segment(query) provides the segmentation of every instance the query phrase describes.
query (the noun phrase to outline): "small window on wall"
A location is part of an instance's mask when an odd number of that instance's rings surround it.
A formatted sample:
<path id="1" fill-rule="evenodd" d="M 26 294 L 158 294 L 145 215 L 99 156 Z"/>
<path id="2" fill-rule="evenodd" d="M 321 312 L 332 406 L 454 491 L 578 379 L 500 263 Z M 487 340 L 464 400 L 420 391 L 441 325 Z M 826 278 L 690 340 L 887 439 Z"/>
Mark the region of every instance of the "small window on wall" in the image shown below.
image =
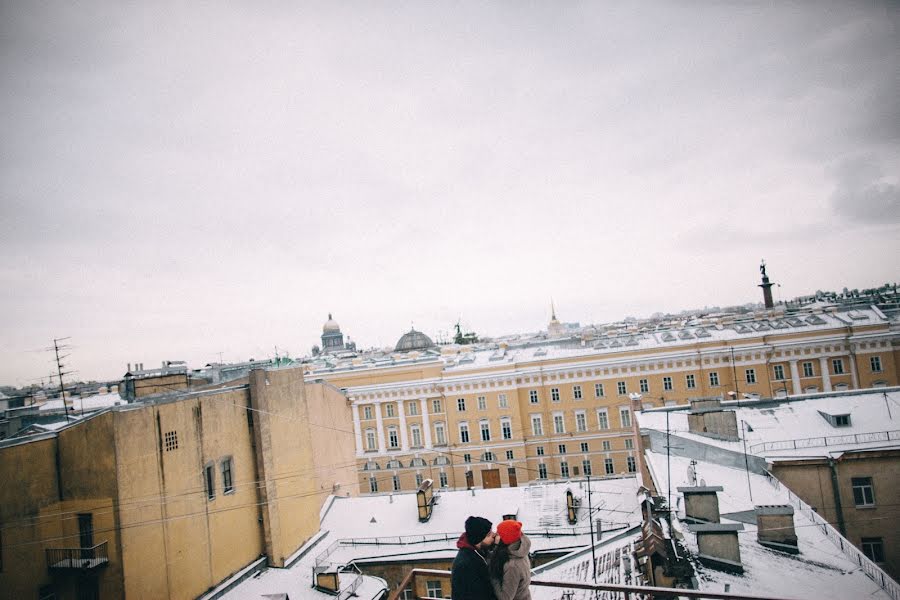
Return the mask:
<path id="1" fill-rule="evenodd" d="M 542 463 L 541 462 L 538 466 L 538 471 L 539 479 L 544 480 L 548 479 L 547 478 L 547 469 L 546 464 Z"/>
<path id="2" fill-rule="evenodd" d="M 232 469 L 232 458 L 227 458 L 222 461 L 223 492 L 226 494 L 230 493 L 234 491 Z"/>
<path id="3" fill-rule="evenodd" d="M 432 411 L 435 415 L 442 412 L 442 404 L 440 399 L 433 399 L 432 402 Z"/>
<path id="4" fill-rule="evenodd" d="M 870 358 L 871 372 L 878 373 L 882 371 L 882 367 L 881 360 L 880 356 L 874 356 Z"/>
<path id="5" fill-rule="evenodd" d="M 832 359 L 832 367 L 833 373 L 837 375 L 844 374 L 844 368 L 842 359 Z"/>
<path id="6" fill-rule="evenodd" d="M 373 413 L 371 404 L 363 407 L 363 418 L 367 420 L 371 420 L 373 418 L 372 415 Z"/>
<path id="7" fill-rule="evenodd" d="M 581 385 L 574 385 L 573 388 L 573 396 L 574 400 L 580 400 L 583 398 L 582 389 Z"/>
<path id="8" fill-rule="evenodd" d="M 885 562 L 883 538 L 869 537 L 863 537 L 861 540 L 861 548 L 866 557 L 876 563 L 881 563 Z"/>
<path id="9" fill-rule="evenodd" d="M 386 417 L 391 418 L 395 416 L 394 404 L 393 403 L 389 403 L 385 405 L 385 411 Z"/>
<path id="10" fill-rule="evenodd" d="M 164 434 L 164 439 L 165 451 L 173 451 L 178 449 L 178 442 L 177 431 L 169 431 Z"/>
<path id="11" fill-rule="evenodd" d="M 213 500 L 215 497 L 215 483 L 214 478 L 215 470 L 213 464 L 208 464 L 205 468 L 205 481 L 207 496 L 208 500 Z"/>
<path id="12" fill-rule="evenodd" d="M 407 404 L 407 413 L 412 416 L 415 416 L 419 414 L 419 401 L 409 401 Z"/>
<path id="13" fill-rule="evenodd" d="M 508 399 L 506 394 L 499 394 L 498 397 L 498 407 L 502 409 L 508 408 Z"/>

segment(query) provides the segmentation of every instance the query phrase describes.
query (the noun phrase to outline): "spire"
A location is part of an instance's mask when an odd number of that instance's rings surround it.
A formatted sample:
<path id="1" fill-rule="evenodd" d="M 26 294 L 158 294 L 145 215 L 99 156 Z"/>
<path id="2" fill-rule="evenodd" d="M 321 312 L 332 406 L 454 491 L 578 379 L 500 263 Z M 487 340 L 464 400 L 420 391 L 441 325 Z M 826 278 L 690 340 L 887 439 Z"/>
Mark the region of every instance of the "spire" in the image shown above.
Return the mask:
<path id="1" fill-rule="evenodd" d="M 551 297 L 551 320 L 556 320 L 555 309 L 555 307 L 553 299 Z"/>
<path id="2" fill-rule="evenodd" d="M 332 313 L 329 312 L 328 315 L 328 320 L 332 320 Z"/>

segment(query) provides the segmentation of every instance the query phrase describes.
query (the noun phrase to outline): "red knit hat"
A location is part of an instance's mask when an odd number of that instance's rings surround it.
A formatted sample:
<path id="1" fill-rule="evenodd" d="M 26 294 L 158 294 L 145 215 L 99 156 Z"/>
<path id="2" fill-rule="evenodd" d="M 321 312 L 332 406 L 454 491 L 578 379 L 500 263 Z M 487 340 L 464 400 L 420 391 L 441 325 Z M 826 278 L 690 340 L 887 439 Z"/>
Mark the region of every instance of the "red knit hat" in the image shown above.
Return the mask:
<path id="1" fill-rule="evenodd" d="M 522 523 L 514 520 L 503 520 L 497 527 L 497 532 L 504 544 L 509 545 L 514 543 L 520 539 L 522 535 Z"/>

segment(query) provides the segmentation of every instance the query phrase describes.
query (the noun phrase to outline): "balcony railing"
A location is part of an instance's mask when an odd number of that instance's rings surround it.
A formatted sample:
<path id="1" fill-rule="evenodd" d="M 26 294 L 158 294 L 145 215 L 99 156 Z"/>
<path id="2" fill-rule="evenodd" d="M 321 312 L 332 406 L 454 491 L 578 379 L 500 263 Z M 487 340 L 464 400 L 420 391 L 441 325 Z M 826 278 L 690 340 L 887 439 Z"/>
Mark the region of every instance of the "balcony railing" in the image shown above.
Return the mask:
<path id="1" fill-rule="evenodd" d="M 106 540 L 94 546 L 87 548 L 51 548 L 46 550 L 47 565 L 49 569 L 74 569 L 89 570 L 104 567 L 109 563 Z"/>
<path id="2" fill-rule="evenodd" d="M 538 580 L 532 579 L 531 586 L 558 588 L 562 590 L 585 590 L 598 592 L 597 597 L 627 600 L 645 600 L 681 598 L 691 600 L 786 600 L 781 598 L 763 596 L 671 588 L 612 584 L 598 584 L 573 582 Z M 415 568 L 411 570 L 397 588 L 390 596 L 388 600 L 398 600 L 405 589 L 412 588 L 412 597 L 418 600 L 441 600 L 443 599 L 417 595 L 416 577 L 450 579 L 450 571 Z"/>

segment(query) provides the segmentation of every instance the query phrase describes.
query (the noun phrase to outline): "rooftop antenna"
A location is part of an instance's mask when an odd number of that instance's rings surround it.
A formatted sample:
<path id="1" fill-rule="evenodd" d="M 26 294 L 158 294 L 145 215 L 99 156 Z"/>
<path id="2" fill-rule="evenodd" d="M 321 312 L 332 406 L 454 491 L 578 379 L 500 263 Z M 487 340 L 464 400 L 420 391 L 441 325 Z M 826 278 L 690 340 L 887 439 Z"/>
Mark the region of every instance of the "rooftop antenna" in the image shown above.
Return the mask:
<path id="1" fill-rule="evenodd" d="M 69 356 L 69 355 L 60 356 L 60 350 L 66 350 L 72 347 L 68 345 L 60 345 L 60 342 L 71 338 L 69 337 L 65 337 L 61 338 L 55 338 L 53 347 L 59 380 L 60 396 L 63 403 L 67 422 L 70 418 L 67 404 L 66 402 L 63 378 L 64 373 L 62 370 L 64 365 L 60 360 Z M 83 416 L 84 403 L 82 401 L 82 406 L 81 411 Z M 64 374 L 70 373 L 69 371 Z"/>

